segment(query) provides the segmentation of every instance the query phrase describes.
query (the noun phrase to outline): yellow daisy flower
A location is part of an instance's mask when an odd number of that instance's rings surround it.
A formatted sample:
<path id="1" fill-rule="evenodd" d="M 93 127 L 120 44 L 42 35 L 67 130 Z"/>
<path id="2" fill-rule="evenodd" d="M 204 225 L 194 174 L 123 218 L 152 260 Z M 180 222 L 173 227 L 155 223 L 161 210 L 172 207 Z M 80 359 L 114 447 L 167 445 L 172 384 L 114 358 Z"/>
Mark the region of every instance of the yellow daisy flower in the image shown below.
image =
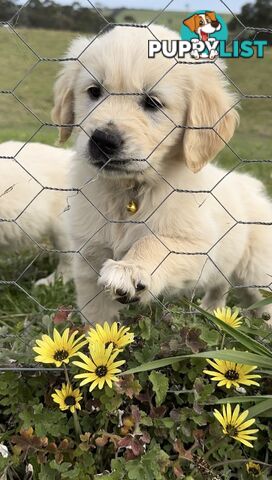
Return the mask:
<path id="1" fill-rule="evenodd" d="M 39 355 L 35 357 L 35 361 L 48 364 L 55 363 L 56 367 L 60 367 L 63 363 L 68 364 L 71 357 L 75 356 L 79 350 L 82 346 L 88 343 L 86 339 L 82 340 L 84 338 L 84 334 L 75 340 L 75 336 L 77 335 L 78 331 L 73 332 L 69 338 L 69 328 L 65 329 L 62 335 L 54 328 L 53 334 L 53 338 L 47 335 L 43 335 L 41 341 L 40 339 L 36 340 L 37 346 L 33 347 L 33 350 Z"/>
<path id="2" fill-rule="evenodd" d="M 102 343 L 106 348 L 112 343 L 115 349 L 122 351 L 126 346 L 134 341 L 134 334 L 129 332 L 130 328 L 124 327 L 118 328 L 117 322 L 114 322 L 111 326 L 105 321 L 103 328 L 100 324 L 96 325 L 96 328 L 91 328 L 89 331 L 89 335 L 88 339 L 90 343 L 90 348 L 92 348 L 92 345 L 96 345 Z"/>
<path id="3" fill-rule="evenodd" d="M 230 307 L 226 307 L 222 309 L 218 308 L 213 312 L 215 317 L 234 328 L 239 328 L 242 324 L 242 317 L 238 317 L 239 313 L 239 309 L 235 308 L 233 312 L 232 311 Z"/>
<path id="4" fill-rule="evenodd" d="M 259 464 L 252 461 L 250 461 L 246 463 L 246 469 L 248 474 L 254 477 L 258 477 L 260 475 L 261 469 L 260 465 Z"/>
<path id="5" fill-rule="evenodd" d="M 77 389 L 73 390 L 72 386 L 69 384 L 62 384 L 62 389 L 60 390 L 56 389 L 54 394 L 51 395 L 55 403 L 58 403 L 59 405 L 60 410 L 64 411 L 69 409 L 72 413 L 74 413 L 76 409 L 82 410 L 79 402 L 83 399 L 79 389 Z"/>
<path id="6" fill-rule="evenodd" d="M 82 386 L 88 383 L 92 383 L 89 388 L 90 393 L 97 385 L 99 389 L 103 389 L 105 381 L 109 387 L 112 388 L 112 382 L 119 380 L 115 375 L 121 371 L 118 367 L 119 367 L 126 362 L 124 360 L 113 362 L 119 353 L 118 349 L 113 352 L 113 344 L 111 343 L 107 349 L 101 343 L 93 347 L 89 358 L 81 352 L 78 354 L 83 361 L 84 362 L 74 361 L 73 364 L 87 371 L 87 373 L 78 374 L 74 377 L 84 380 L 79 384 Z"/>
<path id="7" fill-rule="evenodd" d="M 240 442 L 249 447 L 253 448 L 253 445 L 249 442 L 258 438 L 252 435 L 258 431 L 258 429 L 250 429 L 248 430 L 246 429 L 255 423 L 255 419 L 250 419 L 245 421 L 248 415 L 248 409 L 239 415 L 240 411 L 240 406 L 238 403 L 232 413 L 231 404 L 227 404 L 227 406 L 223 405 L 222 414 L 215 408 L 214 413 L 215 418 L 219 421 L 223 428 L 223 433 L 228 436 Z"/>
<path id="8" fill-rule="evenodd" d="M 214 361 L 207 359 L 207 362 L 216 370 L 203 370 L 203 372 L 212 377 L 211 380 L 218 382 L 218 387 L 226 386 L 226 388 L 235 387 L 237 388 L 241 384 L 249 386 L 254 385 L 259 386 L 259 383 L 251 379 L 260 378 L 262 376 L 254 374 L 249 375 L 249 373 L 255 370 L 257 366 L 248 365 L 235 363 L 234 362 L 215 359 Z"/>

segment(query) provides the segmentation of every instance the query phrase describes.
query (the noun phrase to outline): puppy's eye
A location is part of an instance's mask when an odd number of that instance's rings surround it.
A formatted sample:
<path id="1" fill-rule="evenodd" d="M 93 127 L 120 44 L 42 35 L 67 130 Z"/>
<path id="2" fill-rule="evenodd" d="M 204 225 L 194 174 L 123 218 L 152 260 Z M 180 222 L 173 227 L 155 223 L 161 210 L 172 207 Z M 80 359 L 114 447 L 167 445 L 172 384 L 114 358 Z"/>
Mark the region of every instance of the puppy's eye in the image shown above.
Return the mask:
<path id="1" fill-rule="evenodd" d="M 143 105 L 144 109 L 149 110 L 153 110 L 162 109 L 163 107 L 162 103 L 156 98 L 155 97 L 145 96 L 144 98 Z"/>
<path id="2" fill-rule="evenodd" d="M 102 95 L 102 90 L 101 86 L 97 85 L 95 86 L 89 87 L 87 91 L 88 94 L 91 99 L 99 99 Z"/>
<path id="3" fill-rule="evenodd" d="M 204 21 L 202 20 L 201 19 L 199 23 L 201 27 L 202 26 L 204 25 Z"/>

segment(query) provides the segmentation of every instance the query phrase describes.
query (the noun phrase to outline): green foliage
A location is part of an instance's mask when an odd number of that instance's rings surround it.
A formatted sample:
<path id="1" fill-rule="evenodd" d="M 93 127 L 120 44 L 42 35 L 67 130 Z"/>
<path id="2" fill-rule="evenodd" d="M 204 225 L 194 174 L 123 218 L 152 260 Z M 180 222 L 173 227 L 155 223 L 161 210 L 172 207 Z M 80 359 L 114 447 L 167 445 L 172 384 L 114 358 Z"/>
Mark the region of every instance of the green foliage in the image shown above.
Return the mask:
<path id="1" fill-rule="evenodd" d="M 159 406 L 164 402 L 169 388 L 169 381 L 166 375 L 156 371 L 152 371 L 152 372 L 149 376 L 149 380 L 151 381 L 153 388 L 154 391 L 156 395 L 156 405 Z"/>
<path id="2" fill-rule="evenodd" d="M 166 311 L 149 312 L 133 308 L 126 315 L 125 321 L 135 333 L 135 342 L 120 355 L 127 361 L 127 371 L 122 374 L 118 383 L 112 388 L 96 389 L 90 394 L 87 387 L 83 388 L 82 412 L 77 413 L 82 432 L 79 439 L 74 427 L 73 416 L 68 412 L 61 412 L 51 399 L 51 394 L 65 380 L 63 371 L 50 371 L 46 374 L 5 372 L 0 375 L 0 442 L 9 447 L 9 458 L 0 458 L 0 469 L 15 477 L 24 478 L 26 465 L 31 464 L 33 468 L 33 480 L 151 480 L 174 480 L 191 477 L 195 480 L 218 478 L 244 480 L 248 479 L 243 462 L 248 456 L 265 464 L 261 466 L 263 478 L 271 473 L 272 449 L 272 434 L 269 426 L 272 408 L 271 349 L 270 331 L 260 319 L 245 319 L 243 326 L 235 331 L 202 310 L 200 314 L 184 315 L 182 305 L 168 305 Z M 205 358 L 222 358 L 259 365 L 262 376 L 259 387 L 247 387 L 243 390 L 219 388 L 202 371 L 207 366 Z M 242 410 L 249 409 L 249 417 L 257 417 L 258 438 L 252 451 L 223 435 L 221 428 L 211 412 L 228 401 L 234 405 L 240 403 Z M 55 315 L 43 316 L 42 322 L 34 322 L 24 333 L 24 348 L 16 342 L 16 349 L 8 349 L 2 354 L 6 361 L 20 350 L 20 361 L 33 361 L 32 345 L 41 332 L 51 332 Z M 62 321 L 72 325 L 78 322 L 76 317 L 70 316 Z M 0 336 L 0 348 L 8 341 Z M 75 372 L 74 365 L 69 372 L 71 378 Z M 224 349 L 222 350 L 223 330 L 224 334 Z M 208 476 L 203 477 L 204 468 Z"/>

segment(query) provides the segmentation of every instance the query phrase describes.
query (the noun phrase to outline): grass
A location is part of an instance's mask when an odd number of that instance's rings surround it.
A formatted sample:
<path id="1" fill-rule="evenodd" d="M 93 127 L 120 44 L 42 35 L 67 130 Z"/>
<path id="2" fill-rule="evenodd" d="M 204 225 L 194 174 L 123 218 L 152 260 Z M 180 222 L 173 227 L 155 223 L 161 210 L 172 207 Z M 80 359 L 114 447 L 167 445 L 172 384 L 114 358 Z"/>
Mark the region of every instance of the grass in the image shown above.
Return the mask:
<path id="1" fill-rule="evenodd" d="M 4 47 L 0 60 L 0 90 L 13 90 L 19 101 L 9 93 L 1 94 L 0 141 L 15 139 L 25 141 L 32 139 L 53 145 L 56 140 L 57 134 L 55 127 L 42 126 L 42 122 L 50 122 L 50 113 L 53 101 L 52 94 L 52 87 L 59 65 L 56 61 L 42 61 L 9 29 L 3 27 L 0 31 L 0 42 Z M 34 289 L 32 280 L 45 276 L 54 269 L 55 260 L 42 254 L 31 266 L 17 283 L 36 299 L 37 303 L 16 286 L 0 285 L 0 321 L 10 319 L 16 324 L 16 315 L 27 314 L 44 315 L 44 310 L 39 304 L 50 309 L 63 304 L 70 305 L 74 303 L 72 286 L 64 287 L 59 283 L 55 287 Z M 230 145 L 242 159 L 255 160 L 271 160 L 272 142 L 272 133 L 271 99 L 243 99 L 241 103 L 241 123 Z M 263 95 L 271 95 L 272 57 L 272 48 L 266 54 L 264 59 L 228 60 L 228 75 L 244 94 Z M 18 33 L 41 58 L 57 58 L 63 55 L 70 41 L 77 35 L 71 32 L 58 32 L 38 29 L 30 30 L 18 28 Z M 4 254 L 0 256 L 1 279 L 10 281 L 15 280 L 37 254 L 37 250 L 8 256 Z M 246 163 L 239 167 L 241 171 L 249 171 L 259 178 L 263 180 L 270 194 L 272 194 L 272 176 L 271 163 L 264 162 L 250 164 Z M 119 13 L 118 22 L 124 21 L 123 15 L 133 15 L 138 23 L 155 17 L 154 11 L 138 11 L 130 10 Z M 219 163 L 229 169 L 237 164 L 238 158 L 227 146 L 219 157 Z M 169 12 L 162 15 L 159 20 L 172 28 L 178 28 L 178 15 L 174 12 Z M 27 110 L 22 104 L 26 104 Z"/>
<path id="2" fill-rule="evenodd" d="M 190 14 L 187 12 L 183 12 L 171 11 L 167 10 L 163 12 L 145 9 L 141 10 L 135 9 L 125 9 L 120 12 L 116 17 L 116 21 L 119 23 L 125 23 L 129 17 L 133 18 L 136 23 L 149 23 L 154 21 L 159 24 L 161 24 L 171 29 L 176 30 L 180 30 L 181 21 L 186 18 Z M 231 19 L 231 15 L 223 14 L 222 16 L 227 23 Z"/>

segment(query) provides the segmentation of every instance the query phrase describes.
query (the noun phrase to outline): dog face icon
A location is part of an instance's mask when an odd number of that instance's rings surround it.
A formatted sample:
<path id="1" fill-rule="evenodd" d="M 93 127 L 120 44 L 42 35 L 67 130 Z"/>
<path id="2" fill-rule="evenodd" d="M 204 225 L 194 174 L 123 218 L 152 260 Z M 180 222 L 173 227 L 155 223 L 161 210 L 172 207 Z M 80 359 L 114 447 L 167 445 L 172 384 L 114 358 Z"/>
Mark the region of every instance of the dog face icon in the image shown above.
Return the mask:
<path id="1" fill-rule="evenodd" d="M 196 14 L 190 17 L 183 22 L 190 30 L 198 35 L 200 40 L 205 41 L 209 41 L 209 36 L 217 31 L 219 31 L 222 27 L 220 23 L 217 19 L 215 12 L 206 11 L 205 13 L 201 14 Z"/>

